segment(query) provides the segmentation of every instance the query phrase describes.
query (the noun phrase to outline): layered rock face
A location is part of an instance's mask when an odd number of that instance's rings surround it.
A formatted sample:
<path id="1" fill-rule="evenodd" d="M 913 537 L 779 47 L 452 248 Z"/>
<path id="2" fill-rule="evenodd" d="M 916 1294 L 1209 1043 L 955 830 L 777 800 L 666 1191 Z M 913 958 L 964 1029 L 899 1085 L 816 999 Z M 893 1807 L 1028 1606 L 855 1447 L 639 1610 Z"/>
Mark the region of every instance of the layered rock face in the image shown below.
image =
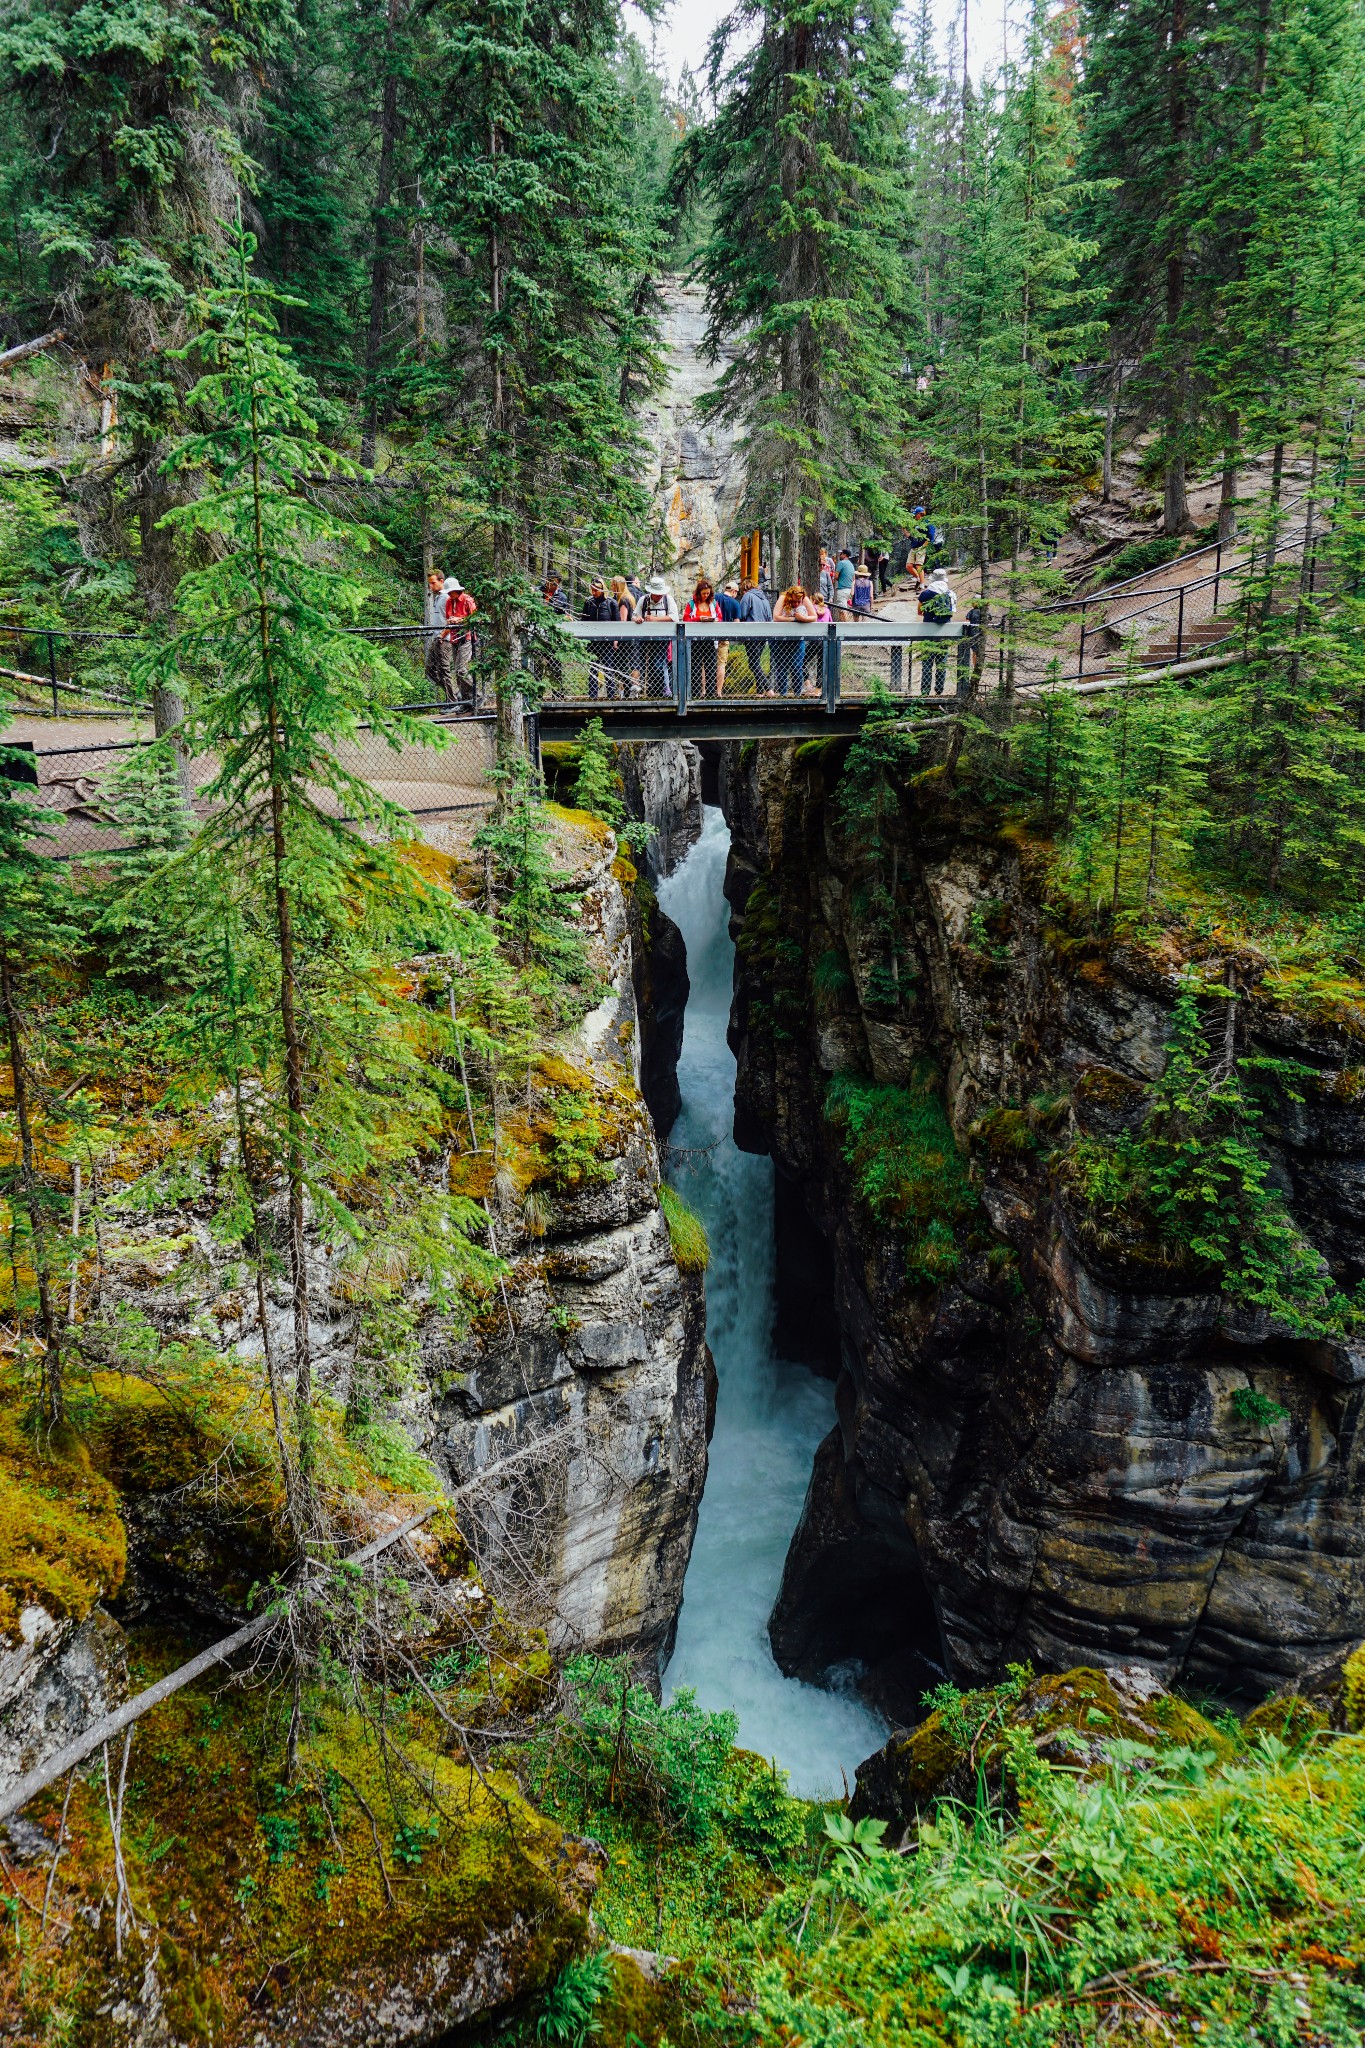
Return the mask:
<path id="1" fill-rule="evenodd" d="M 1025 850 L 945 800 L 933 777 L 901 794 L 881 870 L 894 899 L 892 971 L 859 850 L 842 829 L 834 789 L 843 749 L 730 748 L 722 785 L 735 842 L 727 885 L 740 949 L 731 1036 L 739 1061 L 736 1131 L 742 1145 L 771 1151 L 804 1236 L 778 1270 L 800 1286 L 785 1316 L 837 1375 L 839 1427 L 820 1452 L 771 1629 L 780 1662 L 806 1676 L 849 1655 L 865 1660 L 871 1690 L 907 1717 L 936 1659 L 960 1682 L 983 1683 L 1023 1658 L 1045 1669 L 1142 1663 L 1162 1678 L 1258 1695 L 1365 1631 L 1365 1478 L 1358 1430 L 1365 1348 L 1300 1341 L 1125 1248 L 1103 1245 L 1074 1210 L 1055 1162 L 1070 1137 L 1133 1125 L 1164 1062 L 1180 962 L 1157 951 L 1068 945 L 1049 932 Z M 1302 1101 L 1282 1097 L 1270 1123 L 1275 1168 L 1302 1226 L 1348 1284 L 1365 1271 L 1365 1124 L 1357 1077 L 1365 1019 L 1296 1017 L 1252 984 L 1238 1007 L 1237 1042 L 1303 1063 Z M 845 1137 L 824 1114 L 830 1077 L 854 1072 L 891 1087 L 922 1087 L 927 1062 L 938 1070 L 953 1134 L 971 1154 L 981 1210 L 957 1230 L 958 1254 L 935 1284 L 907 1263 L 905 1233 L 878 1227 L 856 1190 Z"/>
<path id="2" fill-rule="evenodd" d="M 696 412 L 696 400 L 715 385 L 724 365 L 706 361 L 701 351 L 706 326 L 703 291 L 699 286 L 671 283 L 663 291 L 662 340 L 670 368 L 665 392 L 642 410 L 640 422 L 649 453 L 643 482 L 655 498 L 658 515 L 675 548 L 675 563 L 662 565 L 681 587 L 703 572 L 715 580 L 727 562 L 726 536 L 733 524 L 744 486 L 744 464 L 732 430 L 717 423 L 702 423 Z"/>

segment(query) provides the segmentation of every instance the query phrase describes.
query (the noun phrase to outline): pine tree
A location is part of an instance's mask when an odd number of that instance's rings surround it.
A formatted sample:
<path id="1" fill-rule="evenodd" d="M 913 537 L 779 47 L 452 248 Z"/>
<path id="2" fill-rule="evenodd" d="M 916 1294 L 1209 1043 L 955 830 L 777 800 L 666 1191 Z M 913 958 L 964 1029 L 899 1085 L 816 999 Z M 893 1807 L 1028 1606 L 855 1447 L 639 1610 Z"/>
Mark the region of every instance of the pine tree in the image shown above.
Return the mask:
<path id="1" fill-rule="evenodd" d="M 775 527 L 782 543 L 780 577 L 814 583 L 826 516 L 864 529 L 893 518 L 899 494 L 892 487 L 907 406 L 901 374 L 909 286 L 900 248 L 909 199 L 904 133 L 907 108 L 899 76 L 904 56 L 888 0 L 741 0 L 712 45 L 712 76 L 720 97 L 715 119 L 686 139 L 677 189 L 702 191 L 715 223 L 699 262 L 708 306 L 707 346 L 729 359 L 708 409 L 743 425 L 750 477 L 745 523 Z"/>
<path id="2" fill-rule="evenodd" d="M 1023 551 L 1058 534 L 1066 517 L 1066 495 L 1097 452 L 1097 426 L 1073 376 L 1075 365 L 1093 353 L 1103 329 L 1094 315 L 1095 291 L 1081 275 L 1091 249 L 1074 230 L 1077 207 L 1087 193 L 1075 176 L 1076 126 L 1069 80 L 1062 62 L 1047 46 L 1041 15 L 1034 18 L 1021 64 L 1007 71 L 1000 96 L 988 89 L 967 112 L 964 151 L 967 181 L 943 298 L 946 334 L 925 424 L 941 465 L 935 508 L 973 535 L 983 604 L 990 601 L 989 563 L 998 549 L 1009 553 L 1011 604 L 1017 603 Z"/>
<path id="3" fill-rule="evenodd" d="M 630 175 L 629 122 L 612 56 L 616 11 L 606 0 L 575 0 L 567 11 L 532 0 L 443 0 L 429 18 L 440 61 L 426 85 L 423 178 L 432 221 L 457 259 L 443 264 L 447 343 L 438 368 L 447 388 L 445 433 L 487 540 L 480 601 L 491 622 L 502 750 L 520 745 L 523 633 L 537 536 L 574 534 L 586 550 L 618 544 L 621 529 L 644 521 L 646 506 L 633 477 L 638 463 L 636 430 L 622 395 L 639 356 L 641 314 L 633 302 L 642 268 Z"/>
<path id="4" fill-rule="evenodd" d="M 13 1115 L 11 1162 L 0 1175 L 9 1210 L 9 1259 L 16 1311 L 21 1327 L 25 1311 L 26 1274 L 31 1274 L 43 1355 L 42 1415 L 49 1429 L 64 1421 L 63 1330 L 55 1288 L 59 1264 L 53 1236 L 65 1204 L 51 1187 L 38 1156 L 37 1113 L 24 994 L 38 973 L 76 939 L 62 868 L 40 844 L 59 815 L 30 799 L 24 779 L 32 758 L 17 747 L 0 746 L 0 1006 Z"/>
<path id="5" fill-rule="evenodd" d="M 335 1217 L 334 1174 L 360 1172 L 385 1151 L 398 1102 L 408 1132 L 423 1119 L 422 1080 L 405 1066 L 413 1025 L 376 965 L 365 927 L 413 902 L 416 884 L 386 846 L 402 819 L 336 755 L 339 742 L 356 739 L 362 718 L 379 741 L 417 743 L 427 736 L 419 722 L 388 707 L 398 680 L 375 649 L 346 630 L 366 604 L 366 588 L 334 559 L 340 549 L 363 554 L 377 536 L 319 508 L 297 482 L 320 467 L 344 473 L 349 466 L 320 445 L 311 388 L 277 335 L 276 294 L 251 274 L 252 238 L 239 228 L 233 240 L 236 280 L 209 295 L 204 328 L 191 346 L 204 368 L 190 399 L 209 425 L 180 444 L 173 462 L 208 476 L 202 495 L 170 515 L 180 527 L 209 539 L 216 559 L 183 577 L 176 597 L 183 628 L 147 658 L 153 673 L 202 677 L 186 722 L 195 748 L 218 757 L 219 770 L 206 795 L 213 812 L 197 849 L 206 883 L 212 854 L 222 863 L 222 894 L 214 917 L 237 931 L 237 959 L 273 990 L 269 1007 L 255 1006 L 259 1033 L 250 1064 L 265 1080 L 273 1114 L 256 1132 L 267 1157 L 277 1158 L 286 1184 L 299 1494 L 293 1504 L 296 1530 L 309 1527 L 315 1450 L 306 1225 L 308 1204 Z M 395 1094 L 394 1065 L 405 1070 L 407 1097 Z M 378 843 L 367 845 L 346 820 L 365 824 Z"/>

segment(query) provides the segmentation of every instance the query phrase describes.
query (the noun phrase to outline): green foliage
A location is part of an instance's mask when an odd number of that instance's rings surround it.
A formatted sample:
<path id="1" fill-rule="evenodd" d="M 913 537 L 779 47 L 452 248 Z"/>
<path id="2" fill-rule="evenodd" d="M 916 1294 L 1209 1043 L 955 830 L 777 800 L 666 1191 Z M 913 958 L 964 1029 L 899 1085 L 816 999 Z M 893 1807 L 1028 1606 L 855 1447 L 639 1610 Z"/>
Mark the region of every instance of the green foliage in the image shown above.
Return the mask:
<path id="1" fill-rule="evenodd" d="M 1267 1428 L 1271 1428 L 1288 1420 L 1288 1411 L 1258 1389 L 1244 1387 L 1235 1389 L 1231 1396 L 1231 1406 L 1242 1420 Z"/>
<path id="2" fill-rule="evenodd" d="M 732 1714 L 709 1714 L 697 1708 L 694 1694 L 682 1689 L 668 1705 L 660 1706 L 646 1688 L 632 1681 L 625 1663 L 586 1657 L 571 1660 L 564 1672 L 566 1692 L 563 1718 L 533 1746 L 532 1776 L 540 1791 L 572 1789 L 584 1808 L 619 1808 L 663 1836 L 692 1841 L 701 1839 L 716 1823 L 724 1807 L 728 1761 L 738 1722 Z"/>
<path id="3" fill-rule="evenodd" d="M 814 10 L 783 0 L 752 0 L 723 22 L 712 49 L 713 73 L 722 90 L 713 117 L 686 137 L 674 189 L 686 194 L 699 189 L 714 208 L 713 225 L 698 268 L 707 293 L 709 349 L 726 353 L 726 367 L 706 410 L 744 422 L 750 488 L 737 525 L 781 524 L 785 580 L 801 568 L 812 581 L 824 514 L 833 512 L 856 527 L 891 518 L 897 500 L 888 482 L 906 399 L 896 368 L 903 348 L 901 325 L 916 315 L 900 251 L 907 201 L 903 144 L 904 104 L 898 77 L 904 54 L 887 0 L 841 0 Z"/>
<path id="4" fill-rule="evenodd" d="M 1111 1145 L 1082 1140 L 1066 1165 L 1069 1182 L 1099 1218 L 1119 1227 L 1126 1216 L 1139 1237 L 1146 1217 L 1167 1248 L 1170 1264 L 1192 1261 L 1213 1277 L 1231 1300 L 1259 1310 L 1297 1332 L 1339 1331 L 1354 1325 L 1359 1311 L 1336 1290 L 1323 1259 L 1306 1241 L 1274 1180 L 1261 1136 L 1262 1112 L 1247 1084 L 1267 1063 L 1214 1056 L 1200 1014 L 1201 983 L 1192 973 L 1185 976 L 1177 999 L 1165 1066 L 1140 1132 L 1123 1135 Z M 1271 1063 L 1279 1083 L 1293 1095 L 1293 1077 L 1282 1063 Z"/>
<path id="5" fill-rule="evenodd" d="M 841 1135 L 843 1159 L 851 1171 L 854 1191 L 879 1224 L 905 1233 L 907 1272 L 921 1284 L 938 1284 L 955 1273 L 958 1257 L 957 1231 L 976 1222 L 980 1210 L 963 1154 L 959 1151 L 947 1118 L 937 1075 L 924 1065 L 909 1086 L 876 1082 L 851 1074 L 835 1075 L 825 1095 L 825 1114 Z"/>
<path id="6" fill-rule="evenodd" d="M 525 755 L 515 751 L 505 756 L 494 771 L 497 804 L 474 838 L 475 849 L 484 855 L 490 886 L 486 906 L 504 934 L 509 951 L 523 968 L 537 967 L 560 979 L 582 980 L 585 968 L 584 952 L 576 924 L 577 901 L 556 887 L 557 873 L 550 851 L 552 831 L 536 772 Z"/>
<path id="7" fill-rule="evenodd" d="M 572 792 L 572 805 L 597 817 L 619 832 L 625 813 L 620 776 L 615 764 L 615 749 L 607 738 L 600 716 L 587 721 L 579 747 L 577 773 Z"/>
<path id="8" fill-rule="evenodd" d="M 711 1253 L 708 1235 L 703 1220 L 671 1185 L 661 1181 L 659 1191 L 660 1205 L 667 1225 L 674 1258 L 681 1271 L 696 1274 L 704 1273 L 709 1265 Z"/>
<path id="9" fill-rule="evenodd" d="M 566 1963 L 545 1994 L 536 2017 L 533 2037 L 548 2048 L 581 2048 L 599 2032 L 597 2010 L 610 1983 L 609 1958 L 601 1951 L 575 1958 Z"/>
<path id="10" fill-rule="evenodd" d="M 1159 536 L 1150 540 L 1131 543 L 1120 549 L 1105 565 L 1101 580 L 1104 584 L 1123 581 L 1137 577 L 1172 560 L 1182 550 L 1179 536 Z"/>

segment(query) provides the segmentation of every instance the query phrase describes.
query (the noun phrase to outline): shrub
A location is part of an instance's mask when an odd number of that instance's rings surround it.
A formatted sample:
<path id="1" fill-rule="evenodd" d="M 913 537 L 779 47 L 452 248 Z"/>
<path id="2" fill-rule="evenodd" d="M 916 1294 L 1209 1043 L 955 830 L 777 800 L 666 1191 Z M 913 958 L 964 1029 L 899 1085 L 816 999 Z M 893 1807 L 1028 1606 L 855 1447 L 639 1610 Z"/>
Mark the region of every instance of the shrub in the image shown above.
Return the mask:
<path id="1" fill-rule="evenodd" d="M 597 2009 L 611 1982 L 610 1960 L 604 1951 L 571 1959 L 566 1963 L 545 1994 L 535 2025 L 535 2039 L 550 2048 L 579 2048 L 598 2031 Z"/>
<path id="2" fill-rule="evenodd" d="M 1105 565 L 1100 578 L 1101 586 L 1139 576 L 1163 565 L 1180 553 L 1181 542 L 1178 536 L 1159 536 L 1149 540 L 1131 543 L 1123 548 Z"/>
<path id="3" fill-rule="evenodd" d="M 680 1690 L 673 1700 L 661 1706 L 645 1687 L 633 1681 L 625 1660 L 608 1661 L 588 1656 L 572 1659 L 565 1669 L 565 1715 L 532 1752 L 533 1775 L 539 1780 L 538 1798 L 550 1786 L 570 1793 L 580 1810 L 623 1809 L 666 1835 L 698 1841 L 715 1825 L 723 1806 L 725 1776 L 738 1724 L 733 1713 L 704 1713 L 690 1690 Z"/>
<path id="4" fill-rule="evenodd" d="M 957 1265 L 956 1227 L 977 1218 L 979 1208 L 966 1163 L 957 1146 L 932 1067 L 922 1065 L 908 1086 L 877 1082 L 856 1075 L 835 1075 L 825 1096 L 825 1114 L 843 1136 L 842 1154 L 851 1170 L 856 1194 L 881 1226 L 902 1229 L 907 1235 L 907 1270 L 912 1278 L 934 1285 L 951 1276 Z"/>

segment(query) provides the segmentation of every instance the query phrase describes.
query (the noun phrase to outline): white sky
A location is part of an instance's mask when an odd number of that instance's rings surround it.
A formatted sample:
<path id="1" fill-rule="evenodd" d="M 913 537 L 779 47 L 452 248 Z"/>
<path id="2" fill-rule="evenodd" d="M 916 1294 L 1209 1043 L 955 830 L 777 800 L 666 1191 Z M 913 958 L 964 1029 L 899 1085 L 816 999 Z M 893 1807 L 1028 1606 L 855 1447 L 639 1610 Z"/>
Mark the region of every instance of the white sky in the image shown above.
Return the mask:
<path id="1" fill-rule="evenodd" d="M 659 67 L 675 85 L 685 65 L 700 74 L 711 32 L 733 5 L 733 0 L 672 0 L 656 30 L 627 2 L 626 19 L 647 49 L 655 48 Z M 975 77 L 999 62 L 1007 0 L 969 0 L 968 35 L 970 66 Z M 956 0 L 935 0 L 940 46 L 944 53 L 957 11 Z"/>

